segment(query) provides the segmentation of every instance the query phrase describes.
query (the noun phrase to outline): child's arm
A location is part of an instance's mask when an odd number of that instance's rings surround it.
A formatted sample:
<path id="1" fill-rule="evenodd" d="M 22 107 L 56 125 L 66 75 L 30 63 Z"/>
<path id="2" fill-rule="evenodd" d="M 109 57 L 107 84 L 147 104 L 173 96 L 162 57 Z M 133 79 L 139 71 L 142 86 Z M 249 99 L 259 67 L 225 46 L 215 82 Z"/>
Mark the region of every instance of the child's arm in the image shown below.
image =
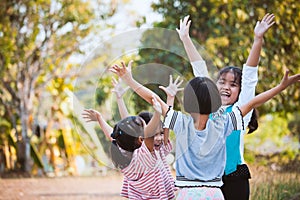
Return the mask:
<path id="1" fill-rule="evenodd" d="M 156 97 L 153 97 L 152 99 L 152 103 L 154 110 L 153 116 L 152 117 L 148 124 L 145 126 L 144 133 L 144 141 L 146 145 L 150 152 L 153 151 L 154 144 L 154 140 L 155 132 L 160 125 L 161 127 L 161 122 L 160 118 L 162 113 L 162 109 L 161 106 Z"/>
<path id="2" fill-rule="evenodd" d="M 112 91 L 116 94 L 118 107 L 120 114 L 121 118 L 123 119 L 129 116 L 129 114 L 124 101 L 123 98 L 123 96 L 128 89 L 130 87 L 123 88 L 121 85 L 121 80 L 119 80 L 117 81 L 114 77 L 112 81 L 114 88 Z"/>
<path id="3" fill-rule="evenodd" d="M 297 74 L 292 76 L 288 76 L 289 72 L 288 70 L 287 70 L 280 84 L 273 88 L 260 94 L 255 97 L 250 101 L 246 104 L 240 107 L 240 108 L 242 115 L 243 116 L 244 116 L 253 109 L 258 107 L 272 98 L 279 93 L 284 90 L 289 86 L 297 82 L 300 82 L 300 74 Z"/>
<path id="4" fill-rule="evenodd" d="M 183 42 L 184 47 L 192 66 L 194 75 L 195 77 L 200 76 L 204 76 L 208 77 L 208 73 L 206 64 L 202 57 L 199 53 L 192 41 L 189 35 L 189 30 L 191 22 L 191 20 L 189 20 L 189 15 L 182 20 L 181 18 L 180 23 L 180 25 L 179 30 L 177 27 L 176 29 L 182 42 Z"/>
<path id="5" fill-rule="evenodd" d="M 158 87 L 161 89 L 167 94 L 167 105 L 169 106 L 173 106 L 174 104 L 175 97 L 178 91 L 181 91 L 185 88 L 180 88 L 178 87 L 182 84 L 183 80 L 179 81 L 180 76 L 179 75 L 173 83 L 173 78 L 170 74 L 169 85 L 168 87 L 160 86 Z M 169 139 L 169 130 L 168 128 L 164 128 L 164 144 L 168 144 L 167 143 Z"/>
<path id="6" fill-rule="evenodd" d="M 259 21 L 257 21 L 254 31 L 255 37 L 254 35 L 254 40 L 250 53 L 246 62 L 246 65 L 249 66 L 255 67 L 258 65 L 259 61 L 260 54 L 263 42 L 263 37 L 264 35 L 271 26 L 275 23 L 274 18 L 275 18 L 274 14 L 271 14 L 267 13 L 263 18 L 261 22 Z"/>
<path id="7" fill-rule="evenodd" d="M 128 68 L 124 62 L 121 62 L 121 66 L 120 66 L 116 64 L 112 66 L 109 70 L 114 73 L 116 74 L 130 87 L 140 96 L 149 103 L 151 104 L 153 103 L 152 100 L 154 96 L 160 104 L 162 108 L 162 113 L 164 117 L 166 113 L 168 110 L 168 105 L 156 94 L 150 90 L 133 79 L 131 71 L 131 66 L 133 61 L 131 60 L 128 65 Z"/>
<path id="8" fill-rule="evenodd" d="M 257 84 L 258 78 L 258 70 L 257 66 L 259 62 L 259 59 L 263 43 L 263 37 L 264 35 L 267 31 L 274 23 L 274 15 L 272 14 L 267 13 L 263 18 L 261 22 L 259 21 L 258 20 L 254 29 L 254 39 L 253 44 L 246 62 L 244 66 L 243 67 L 242 76 L 241 91 L 239 95 L 238 103 L 236 105 L 240 106 L 245 104 L 255 97 L 255 89 Z M 244 122 L 246 126 L 247 126 L 251 118 L 251 111 L 249 114 L 244 117 Z"/>
<path id="9" fill-rule="evenodd" d="M 98 111 L 91 109 L 85 109 L 83 113 L 82 114 L 84 119 L 86 119 L 86 122 L 96 121 L 98 122 L 106 137 L 111 141 L 112 141 L 112 138 L 110 136 L 113 131 L 113 128 L 103 119 L 102 115 Z"/>

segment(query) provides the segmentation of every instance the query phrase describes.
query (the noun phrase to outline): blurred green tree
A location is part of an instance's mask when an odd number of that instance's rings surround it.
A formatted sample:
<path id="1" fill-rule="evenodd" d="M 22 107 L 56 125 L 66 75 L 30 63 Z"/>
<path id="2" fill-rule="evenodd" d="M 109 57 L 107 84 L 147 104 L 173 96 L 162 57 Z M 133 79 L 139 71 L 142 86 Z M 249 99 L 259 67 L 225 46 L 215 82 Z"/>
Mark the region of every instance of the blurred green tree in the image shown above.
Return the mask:
<path id="1" fill-rule="evenodd" d="M 291 74 L 299 73 L 300 55 L 299 51 L 300 35 L 296 28 L 300 26 L 300 17 L 299 15 L 300 5 L 299 1 L 294 0 L 280 1 L 246 1 L 242 0 L 232 1 L 176 0 L 164 1 L 166 0 L 159 0 L 152 4 L 153 10 L 163 16 L 163 20 L 155 24 L 155 27 L 165 28 L 174 31 L 179 25 L 179 20 L 190 14 L 191 23 L 190 34 L 199 49 L 199 51 L 209 63 L 207 65 L 213 69 L 219 69 L 231 65 L 241 67 L 246 62 L 253 40 L 253 30 L 257 21 L 262 19 L 265 14 L 269 12 L 275 14 L 275 24 L 267 33 L 264 38 L 265 42 L 262 50 L 259 71 L 259 81 L 256 92 L 260 93 L 278 84 L 283 76 L 285 68 L 289 68 Z M 139 52 L 140 59 L 138 64 L 141 65 L 147 63 L 158 63 L 170 66 L 188 79 L 192 76 L 192 71 L 187 60 L 178 36 L 176 37 L 171 34 L 165 34 L 165 31 L 156 31 L 148 30 L 143 36 L 142 43 L 142 47 Z M 293 112 L 299 108 L 300 104 L 300 94 L 299 85 L 296 84 L 259 108 L 260 115 L 272 112 L 289 113 Z M 167 47 L 168 50 L 157 48 L 158 45 Z M 151 46 L 155 48 L 142 48 Z"/>
<path id="2" fill-rule="evenodd" d="M 91 23 L 94 18 L 96 13 L 102 20 L 112 15 L 114 10 L 105 8 L 105 11 L 97 10 L 100 7 L 92 5 L 93 1 L 73 0 L 42 0 L 38 1 L 28 0 L 24 1 L 10 0 L 3 0 L 0 3 L 0 67 L 1 65 L 0 77 L 1 81 L 0 102 L 1 120 L 6 119 L 11 125 L 13 136 L 17 141 L 17 167 L 25 172 L 30 172 L 31 167 L 30 148 L 30 137 L 33 133 L 34 126 L 33 121 L 36 114 L 38 113 L 39 105 L 43 99 L 41 99 L 42 93 L 48 87 L 53 84 L 52 92 L 58 88 L 59 89 L 54 95 L 55 100 L 65 87 L 71 89 L 66 80 L 72 81 L 76 74 L 70 69 L 76 69 L 78 64 L 72 64 L 72 55 L 79 55 L 84 53 L 80 46 L 83 42 L 87 42 L 86 38 L 94 28 L 95 24 Z M 55 81 L 59 86 L 63 79 L 64 85 L 62 88 L 55 87 Z M 63 100 L 65 95 L 60 98 Z"/>
<path id="3" fill-rule="evenodd" d="M 276 24 L 269 30 L 265 36 L 265 43 L 262 50 L 259 72 L 259 83 L 257 89 L 257 94 L 274 86 L 279 83 L 283 75 L 284 69 L 288 68 L 291 74 L 299 73 L 300 56 L 299 49 L 300 34 L 297 28 L 300 24 L 300 17 L 299 15 L 300 3 L 294 0 L 283 1 L 244 1 L 242 0 L 234 1 L 172 0 L 168 1 L 160 0 L 152 4 L 153 10 L 163 16 L 163 21 L 156 23 L 154 27 L 160 27 L 175 31 L 179 24 L 179 20 L 189 14 L 192 21 L 190 32 L 191 37 L 198 43 L 199 50 L 210 63 L 208 64 L 218 69 L 230 65 L 242 67 L 243 63 L 245 63 L 253 41 L 253 30 L 257 20 L 261 20 L 264 15 L 268 12 L 275 13 Z M 141 48 L 139 54 L 141 58 L 138 64 L 150 63 L 154 62 L 171 66 L 186 77 L 191 77 L 191 68 L 186 61 L 185 54 L 182 54 L 183 47 L 178 38 L 176 42 L 173 36 L 167 35 L 163 32 L 159 33 L 155 33 L 151 30 L 144 34 L 142 41 L 142 46 L 148 46 L 163 45 L 168 46 L 169 50 L 148 48 Z M 294 85 L 284 92 L 274 98 L 259 109 L 261 115 L 271 112 L 292 112 L 300 106 L 298 85 Z"/>

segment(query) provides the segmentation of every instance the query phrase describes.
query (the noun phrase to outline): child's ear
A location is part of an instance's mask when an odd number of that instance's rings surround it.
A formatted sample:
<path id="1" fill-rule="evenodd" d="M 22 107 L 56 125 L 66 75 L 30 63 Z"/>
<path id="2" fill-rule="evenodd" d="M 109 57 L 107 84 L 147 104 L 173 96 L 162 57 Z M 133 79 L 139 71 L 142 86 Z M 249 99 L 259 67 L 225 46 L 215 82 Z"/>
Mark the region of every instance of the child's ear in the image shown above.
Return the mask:
<path id="1" fill-rule="evenodd" d="M 144 140 L 142 136 L 139 136 L 138 139 L 138 143 L 141 145 L 143 141 Z"/>

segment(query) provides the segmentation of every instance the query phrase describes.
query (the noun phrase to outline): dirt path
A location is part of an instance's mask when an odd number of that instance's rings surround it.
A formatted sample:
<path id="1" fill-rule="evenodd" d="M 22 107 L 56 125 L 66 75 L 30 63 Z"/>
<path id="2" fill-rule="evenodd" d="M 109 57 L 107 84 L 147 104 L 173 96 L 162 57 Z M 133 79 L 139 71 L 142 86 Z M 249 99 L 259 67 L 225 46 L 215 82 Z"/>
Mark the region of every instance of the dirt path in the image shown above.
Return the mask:
<path id="1" fill-rule="evenodd" d="M 0 200 L 49 200 L 71 200 L 91 200 L 95 199 L 100 200 L 108 199 L 113 200 L 119 200 L 124 199 L 119 196 L 121 188 L 122 182 L 122 177 L 119 173 L 115 173 L 104 176 L 92 177 L 73 177 L 51 178 L 32 178 L 10 179 L 0 179 Z"/>

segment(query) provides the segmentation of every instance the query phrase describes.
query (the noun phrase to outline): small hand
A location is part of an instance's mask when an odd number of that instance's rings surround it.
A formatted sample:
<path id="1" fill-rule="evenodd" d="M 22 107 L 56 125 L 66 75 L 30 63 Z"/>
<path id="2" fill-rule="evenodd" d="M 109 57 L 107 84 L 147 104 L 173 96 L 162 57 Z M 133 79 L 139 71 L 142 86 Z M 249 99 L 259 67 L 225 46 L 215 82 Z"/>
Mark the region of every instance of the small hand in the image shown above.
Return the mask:
<path id="1" fill-rule="evenodd" d="M 85 122 L 98 121 L 98 117 L 102 117 L 102 116 L 98 111 L 91 109 L 84 109 L 84 112 L 82 114 L 83 118 L 87 121 Z"/>
<path id="2" fill-rule="evenodd" d="M 179 30 L 177 27 L 176 30 L 178 33 L 181 40 L 182 40 L 187 37 L 189 37 L 189 29 L 191 24 L 191 20 L 189 20 L 189 15 L 188 15 L 182 19 L 184 20 L 180 19 L 180 25 Z"/>
<path id="3" fill-rule="evenodd" d="M 178 87 L 182 84 L 183 80 L 179 81 L 180 77 L 180 76 L 177 77 L 173 83 L 173 79 L 172 75 L 170 75 L 169 84 L 167 87 L 161 86 L 158 87 L 163 90 L 168 96 L 174 97 L 177 93 L 179 91 L 181 91 L 185 88 L 180 88 Z"/>
<path id="4" fill-rule="evenodd" d="M 263 18 L 261 22 L 259 21 L 257 21 L 257 23 L 254 29 L 254 33 L 256 37 L 261 38 L 262 38 L 266 31 L 275 23 L 274 18 L 275 18 L 274 14 L 271 14 L 267 13 Z"/>
<path id="5" fill-rule="evenodd" d="M 127 67 L 124 61 L 121 61 L 121 65 L 123 66 L 120 66 L 116 64 L 112 66 L 110 66 L 112 67 L 108 70 L 116 74 L 121 78 L 124 80 L 132 78 L 131 66 L 133 61 L 131 60 L 128 64 L 128 65 Z"/>
<path id="6" fill-rule="evenodd" d="M 122 97 L 128 89 L 130 87 L 128 86 L 125 88 L 124 89 L 121 85 L 121 79 L 120 79 L 117 81 L 113 76 L 112 81 L 112 83 L 114 87 L 114 89 L 112 91 L 116 94 L 117 98 L 122 98 Z"/>
<path id="7" fill-rule="evenodd" d="M 287 75 L 289 74 L 289 70 L 286 70 L 286 71 L 282 80 L 281 81 L 280 85 L 281 85 L 285 88 L 292 84 L 297 83 L 295 82 L 300 82 L 300 74 L 296 74 L 292 76 Z"/>

